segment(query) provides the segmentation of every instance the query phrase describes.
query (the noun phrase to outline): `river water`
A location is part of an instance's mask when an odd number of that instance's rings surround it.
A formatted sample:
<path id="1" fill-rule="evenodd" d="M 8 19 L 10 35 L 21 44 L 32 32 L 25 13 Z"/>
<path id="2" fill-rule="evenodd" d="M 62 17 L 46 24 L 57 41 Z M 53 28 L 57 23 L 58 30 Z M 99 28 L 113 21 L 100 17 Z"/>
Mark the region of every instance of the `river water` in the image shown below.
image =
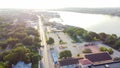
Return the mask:
<path id="1" fill-rule="evenodd" d="M 61 19 L 64 21 L 60 23 L 64 24 L 71 25 L 84 28 L 85 29 L 89 31 L 93 31 L 98 33 L 103 32 L 110 34 L 115 34 L 119 36 L 120 36 L 120 17 L 116 16 L 107 15 L 97 14 L 90 14 L 82 13 L 68 12 L 63 12 L 59 11 L 61 12 L 58 11 L 59 15 L 60 13 Z"/>

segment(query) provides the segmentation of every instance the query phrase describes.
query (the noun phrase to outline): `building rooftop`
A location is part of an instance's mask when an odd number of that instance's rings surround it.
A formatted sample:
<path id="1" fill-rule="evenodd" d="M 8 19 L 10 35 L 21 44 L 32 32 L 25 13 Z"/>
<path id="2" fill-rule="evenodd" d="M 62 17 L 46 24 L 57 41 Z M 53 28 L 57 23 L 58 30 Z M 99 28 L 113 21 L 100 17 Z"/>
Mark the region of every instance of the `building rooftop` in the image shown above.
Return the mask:
<path id="1" fill-rule="evenodd" d="M 80 59 L 82 58 L 68 58 L 60 61 L 59 60 L 60 66 L 72 65 L 73 64 L 78 64 Z"/>
<path id="2" fill-rule="evenodd" d="M 31 68 L 32 63 L 27 64 L 23 63 L 25 62 L 19 61 L 17 64 L 12 67 L 13 68 Z"/>
<path id="3" fill-rule="evenodd" d="M 78 62 L 80 62 L 80 64 L 85 65 L 92 64 L 92 62 L 87 59 L 82 59 Z"/>
<path id="4" fill-rule="evenodd" d="M 91 61 L 92 62 L 97 62 L 109 60 L 112 60 L 111 56 L 106 52 L 102 52 L 104 53 L 97 53 L 85 55 L 85 58 Z"/>
<path id="5" fill-rule="evenodd" d="M 94 65 L 89 66 L 89 68 L 120 68 L 120 61 L 116 62 L 113 62 L 104 64 Z"/>

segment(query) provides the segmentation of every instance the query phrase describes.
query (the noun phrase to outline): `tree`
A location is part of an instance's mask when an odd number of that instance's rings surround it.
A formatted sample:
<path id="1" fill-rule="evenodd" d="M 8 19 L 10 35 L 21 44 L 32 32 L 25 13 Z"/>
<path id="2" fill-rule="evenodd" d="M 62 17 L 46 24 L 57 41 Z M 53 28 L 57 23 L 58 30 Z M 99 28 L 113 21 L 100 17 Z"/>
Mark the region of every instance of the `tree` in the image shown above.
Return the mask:
<path id="1" fill-rule="evenodd" d="M 24 61 L 25 63 L 29 63 L 30 62 L 35 63 L 39 61 L 37 60 L 41 60 L 42 57 L 37 53 L 34 53 L 30 51 L 31 50 L 27 48 L 23 45 L 19 44 L 18 46 L 9 51 L 3 52 L 0 57 L 3 58 L 3 61 L 8 61 L 8 63 L 11 67 L 12 64 L 15 64 L 20 61 Z"/>
<path id="2" fill-rule="evenodd" d="M 88 35 L 88 31 L 84 30 L 86 29 L 75 27 L 69 27 L 65 29 L 64 32 L 68 34 L 75 42 L 82 42 L 79 40 L 81 39 L 77 37 L 80 37 L 88 41 L 86 38 L 86 37 L 89 38 L 87 37 Z M 87 35 L 87 36 L 86 36 L 86 35 Z"/>
<path id="3" fill-rule="evenodd" d="M 101 41 L 105 41 L 107 37 L 108 36 L 104 33 L 99 33 L 99 36 Z"/>
<path id="4" fill-rule="evenodd" d="M 34 41 L 32 37 L 26 36 L 23 40 L 23 44 L 28 45 L 32 45 Z"/>
<path id="5" fill-rule="evenodd" d="M 34 40 L 34 42 L 41 42 L 40 38 L 39 37 L 35 37 Z"/>
<path id="6" fill-rule="evenodd" d="M 38 37 L 39 37 L 39 35 L 38 31 L 31 27 L 29 27 L 29 29 L 28 27 L 26 31 L 28 35 L 34 35 Z"/>
<path id="7" fill-rule="evenodd" d="M 60 39 L 59 42 L 60 43 L 62 43 L 64 41 Z"/>
<path id="8" fill-rule="evenodd" d="M 94 32 L 89 32 L 89 36 L 90 36 L 92 40 L 97 41 L 95 40 L 100 38 L 98 34 Z M 94 40 L 94 38 L 95 38 L 95 39 Z"/>
<path id="9" fill-rule="evenodd" d="M 62 42 L 64 41 L 60 39 L 59 42 L 59 44 L 66 44 L 68 42 Z"/>
<path id="10" fill-rule="evenodd" d="M 85 34 L 83 35 L 85 40 L 86 41 L 92 41 L 92 39 L 89 34 Z"/>
<path id="11" fill-rule="evenodd" d="M 109 50 L 105 47 L 100 47 L 100 49 L 99 47 L 100 51 L 107 51 Z"/>
<path id="12" fill-rule="evenodd" d="M 91 49 L 87 48 L 82 51 L 84 53 L 92 53 Z"/>
<path id="13" fill-rule="evenodd" d="M 116 34 L 112 34 L 112 37 L 116 39 L 118 38 Z"/>
<path id="14" fill-rule="evenodd" d="M 0 62 L 0 68 L 6 68 L 6 63 L 2 62 Z"/>
<path id="15" fill-rule="evenodd" d="M 110 49 L 109 47 L 109 49 L 105 47 L 100 47 L 100 51 L 107 52 L 110 54 L 113 54 L 114 52 L 111 47 Z"/>
<path id="16" fill-rule="evenodd" d="M 38 55 L 40 54 L 34 53 L 36 54 L 32 53 L 31 56 L 32 58 L 31 59 L 33 63 L 33 64 L 38 62 L 38 61 L 42 59 L 42 56 Z"/>
<path id="17" fill-rule="evenodd" d="M 0 53 L 0 61 L 5 61 L 3 58 L 11 52 L 8 50 L 3 51 L 5 52 Z"/>
<path id="18" fill-rule="evenodd" d="M 0 41 L 0 46 L 3 50 L 4 49 L 7 47 L 7 42 L 5 41 L 1 42 Z"/>
<path id="19" fill-rule="evenodd" d="M 107 44 L 114 48 L 114 46 L 114 45 L 117 40 L 117 38 L 113 35 L 107 35 L 107 37 L 105 41 L 103 42 L 106 44 Z M 112 46 L 112 45 L 113 45 L 113 46 Z"/>
<path id="20" fill-rule="evenodd" d="M 11 37 L 7 39 L 7 43 L 13 47 L 14 46 L 18 43 L 19 40 L 17 38 L 13 38 Z"/>
<path id="21" fill-rule="evenodd" d="M 53 44 L 54 43 L 54 39 L 50 37 L 49 36 L 49 40 L 47 40 L 47 44 Z"/>
<path id="22" fill-rule="evenodd" d="M 21 43 L 17 43 L 14 48 L 25 46 Z"/>
<path id="23" fill-rule="evenodd" d="M 60 59 L 65 59 L 69 57 L 72 57 L 72 54 L 70 50 L 66 50 L 59 53 L 60 58 L 59 56 Z"/>
<path id="24" fill-rule="evenodd" d="M 77 57 L 81 56 L 79 55 L 81 54 L 77 54 Z"/>
<path id="25" fill-rule="evenodd" d="M 101 39 L 97 39 L 95 36 L 93 39 L 95 41 L 99 41 Z"/>
<path id="26" fill-rule="evenodd" d="M 25 46 L 20 46 L 22 47 L 17 47 L 13 49 L 12 48 L 12 52 L 11 50 L 10 53 L 5 56 L 4 55 L 4 60 L 7 61 L 9 61 L 10 64 L 15 64 L 19 61 L 31 62 L 30 61 L 30 55 L 29 57 L 30 53 L 30 50 L 29 49 L 24 47 Z"/>
<path id="27" fill-rule="evenodd" d="M 14 33 L 13 37 L 16 38 L 21 39 L 19 40 L 23 40 L 27 35 L 28 37 L 27 33 L 20 32 L 22 33 L 17 32 L 15 33 Z"/>
<path id="28" fill-rule="evenodd" d="M 120 41 L 119 40 L 115 42 L 115 47 L 113 48 L 117 49 L 120 49 Z"/>
<path id="29" fill-rule="evenodd" d="M 113 54 L 114 53 L 112 49 L 113 48 L 109 48 L 108 50 L 109 54 Z"/>
<path id="30" fill-rule="evenodd" d="M 34 39 L 34 43 L 33 43 L 35 47 L 35 49 L 41 47 L 40 41 L 41 43 L 41 41 L 39 37 L 35 37 Z"/>

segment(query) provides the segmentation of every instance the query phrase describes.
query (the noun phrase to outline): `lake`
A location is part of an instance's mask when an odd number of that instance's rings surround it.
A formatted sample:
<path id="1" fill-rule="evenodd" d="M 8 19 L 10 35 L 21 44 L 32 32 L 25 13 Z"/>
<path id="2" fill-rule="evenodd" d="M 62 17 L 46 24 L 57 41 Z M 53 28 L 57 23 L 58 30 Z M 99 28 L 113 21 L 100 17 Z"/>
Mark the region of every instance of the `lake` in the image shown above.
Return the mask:
<path id="1" fill-rule="evenodd" d="M 71 25 L 84 28 L 85 29 L 89 31 L 93 31 L 98 33 L 103 32 L 110 34 L 115 34 L 119 36 L 120 36 L 120 30 L 119 32 L 120 28 L 120 17 L 116 16 L 105 15 L 99 14 L 90 14 L 82 13 L 68 12 L 64 12 L 58 11 L 59 15 L 60 13 L 61 19 L 64 21 L 60 23 L 64 24 Z"/>

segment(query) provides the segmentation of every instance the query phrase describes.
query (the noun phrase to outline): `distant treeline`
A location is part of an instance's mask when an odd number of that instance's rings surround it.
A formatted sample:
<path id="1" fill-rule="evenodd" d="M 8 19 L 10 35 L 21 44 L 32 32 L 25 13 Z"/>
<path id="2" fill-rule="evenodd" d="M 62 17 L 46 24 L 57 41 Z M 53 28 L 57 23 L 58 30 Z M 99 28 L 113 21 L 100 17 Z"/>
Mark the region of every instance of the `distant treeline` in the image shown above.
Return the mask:
<path id="1" fill-rule="evenodd" d="M 52 9 L 50 10 L 59 11 L 65 11 L 74 12 L 83 13 L 96 14 L 102 14 L 116 16 L 120 16 L 120 8 L 73 8 L 69 7 L 71 8 L 66 8 L 56 9 Z"/>

